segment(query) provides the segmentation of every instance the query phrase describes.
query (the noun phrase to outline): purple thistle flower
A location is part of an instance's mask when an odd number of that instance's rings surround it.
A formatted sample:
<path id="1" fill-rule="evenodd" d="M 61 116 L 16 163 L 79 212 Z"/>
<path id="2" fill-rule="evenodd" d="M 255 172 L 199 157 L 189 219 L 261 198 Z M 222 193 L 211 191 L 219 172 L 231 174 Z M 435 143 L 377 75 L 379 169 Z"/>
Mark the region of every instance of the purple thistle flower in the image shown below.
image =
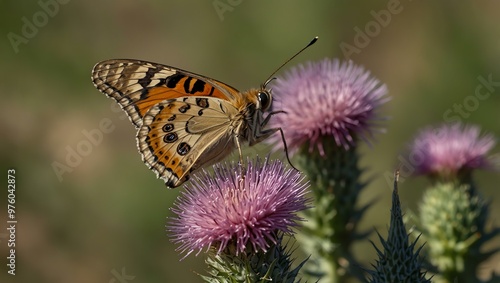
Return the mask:
<path id="1" fill-rule="evenodd" d="M 173 242 L 179 244 L 178 251 L 186 254 L 184 258 L 196 250 L 198 255 L 202 249 L 216 246 L 218 254 L 230 245 L 236 247 L 236 254 L 245 252 L 250 247 L 255 251 L 261 250 L 266 251 L 270 241 L 274 244 L 278 243 L 278 232 L 292 233 L 291 227 L 297 226 L 296 221 L 303 220 L 295 214 L 307 208 L 307 200 L 305 196 L 308 185 L 303 183 L 303 177 L 298 171 L 290 169 L 286 170 L 282 162 L 277 160 L 270 162 L 266 159 L 262 165 L 259 159 L 254 162 L 249 161 L 243 180 L 239 164 L 234 162 L 214 165 L 214 177 L 204 171 L 193 179 L 190 184 L 186 186 L 186 190 L 177 200 L 171 210 L 177 215 L 171 219 L 168 230 L 172 233 Z"/>
<path id="2" fill-rule="evenodd" d="M 463 126 L 459 123 L 451 125 L 444 124 L 436 128 L 427 128 L 422 130 L 412 142 L 410 152 L 412 159 L 418 161 L 416 165 L 416 174 L 429 174 L 435 176 L 452 177 L 461 172 L 469 172 L 474 169 L 484 168 L 485 169 L 491 169 L 494 167 L 490 160 L 486 154 L 494 147 L 495 143 L 494 137 L 490 134 L 480 137 L 480 128 L 476 126 Z"/>
<path id="3" fill-rule="evenodd" d="M 373 136 L 375 121 L 381 119 L 376 112 L 379 107 L 390 99 L 386 97 L 387 88 L 376 79 L 370 77 L 370 73 L 361 67 L 354 65 L 352 61 L 340 63 L 338 59 L 325 59 L 321 61 L 298 66 L 292 69 L 283 78 L 276 80 L 276 85 L 273 89 L 275 99 L 274 110 L 282 110 L 287 113 L 275 115 L 271 121 L 271 127 L 281 127 L 291 151 L 295 151 L 308 141 L 310 153 L 317 146 L 320 155 L 325 156 L 321 137 L 326 136 L 333 137 L 336 144 L 347 149 L 355 144 L 356 136 L 368 142 Z M 280 137 L 275 135 L 269 140 L 278 147 L 283 146 Z"/>

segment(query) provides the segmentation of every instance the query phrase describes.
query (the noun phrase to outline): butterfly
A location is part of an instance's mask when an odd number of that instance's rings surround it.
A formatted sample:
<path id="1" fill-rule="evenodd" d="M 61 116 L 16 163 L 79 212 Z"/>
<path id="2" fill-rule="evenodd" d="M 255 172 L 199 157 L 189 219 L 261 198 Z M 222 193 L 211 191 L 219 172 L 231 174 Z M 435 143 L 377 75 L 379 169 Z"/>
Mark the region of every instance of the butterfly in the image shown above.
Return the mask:
<path id="1" fill-rule="evenodd" d="M 141 60 L 117 59 L 103 61 L 96 64 L 92 72 L 92 80 L 97 89 L 116 101 L 127 114 L 137 131 L 136 138 L 138 149 L 144 162 L 158 177 L 164 181 L 167 187 L 174 188 L 179 186 L 189 179 L 190 174 L 200 168 L 221 161 L 237 148 L 240 158 L 240 164 L 243 164 L 242 143 L 247 143 L 251 146 L 260 142 L 279 130 L 285 143 L 282 128 L 265 128 L 272 116 L 284 111 L 269 111 L 272 103 L 272 92 L 267 87 L 274 74 L 289 61 L 317 40 L 317 37 L 305 47 L 288 60 L 270 76 L 268 80 L 258 88 L 242 92 L 218 80 L 173 67 Z"/>

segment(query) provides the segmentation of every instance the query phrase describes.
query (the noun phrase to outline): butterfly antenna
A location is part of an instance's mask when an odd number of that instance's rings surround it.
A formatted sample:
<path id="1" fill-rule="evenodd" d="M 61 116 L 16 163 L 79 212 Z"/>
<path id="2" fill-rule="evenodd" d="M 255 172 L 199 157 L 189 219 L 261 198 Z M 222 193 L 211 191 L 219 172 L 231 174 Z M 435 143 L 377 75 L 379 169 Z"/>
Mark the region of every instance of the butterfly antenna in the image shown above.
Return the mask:
<path id="1" fill-rule="evenodd" d="M 295 54 L 290 58 L 284 62 L 281 66 L 274 71 L 265 82 L 263 85 L 263 89 L 264 88 L 274 79 L 276 78 L 272 77 L 284 66 L 298 55 L 306 49 L 312 45 L 318 40 L 318 36 L 316 36 L 304 47 Z"/>

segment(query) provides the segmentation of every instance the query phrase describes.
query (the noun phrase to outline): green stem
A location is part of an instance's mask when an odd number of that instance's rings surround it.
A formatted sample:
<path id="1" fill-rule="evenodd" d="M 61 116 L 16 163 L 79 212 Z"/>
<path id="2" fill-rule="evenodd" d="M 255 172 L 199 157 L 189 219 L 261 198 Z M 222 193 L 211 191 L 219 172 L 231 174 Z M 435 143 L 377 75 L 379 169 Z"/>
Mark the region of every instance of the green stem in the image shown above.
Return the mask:
<path id="1" fill-rule="evenodd" d="M 306 265 L 306 269 L 317 278 L 321 278 L 327 282 L 341 282 L 350 276 L 356 275 L 360 277 L 361 273 L 353 270 L 360 265 L 354 260 L 350 251 L 353 241 L 359 239 L 359 235 L 355 234 L 355 230 L 364 210 L 355 207 L 358 197 L 365 186 L 360 181 L 361 171 L 358 166 L 358 155 L 355 148 L 346 149 L 337 146 L 333 140 L 324 138 L 323 143 L 325 150 L 324 156 L 320 155 L 318 151 L 309 152 L 308 144 L 303 147 L 297 157 L 298 165 L 310 180 L 313 199 L 313 208 L 304 212 L 303 216 L 307 221 L 298 238 L 305 252 L 311 255 L 311 263 Z"/>

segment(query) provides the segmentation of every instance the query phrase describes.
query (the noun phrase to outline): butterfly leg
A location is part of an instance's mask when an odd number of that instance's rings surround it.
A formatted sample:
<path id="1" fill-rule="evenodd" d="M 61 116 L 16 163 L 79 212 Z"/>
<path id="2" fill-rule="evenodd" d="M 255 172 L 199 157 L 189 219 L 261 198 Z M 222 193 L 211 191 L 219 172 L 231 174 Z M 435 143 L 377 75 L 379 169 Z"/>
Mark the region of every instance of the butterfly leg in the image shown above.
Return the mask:
<path id="1" fill-rule="evenodd" d="M 249 141 L 249 145 L 251 146 L 265 139 L 277 131 L 279 131 L 281 135 L 282 140 L 284 147 L 284 149 L 287 160 L 291 167 L 298 171 L 299 171 L 293 164 L 290 159 L 288 151 L 288 148 L 282 128 L 275 128 L 259 131 L 259 129 L 263 129 L 268 123 L 273 115 L 281 113 L 286 113 L 288 112 L 281 110 L 277 110 L 279 111 L 275 111 L 269 112 L 267 116 L 259 123 L 258 122 L 259 127 L 254 127 L 258 131 L 254 132 L 254 137 L 253 139 Z M 262 120 L 262 116 L 260 116 L 261 118 Z"/>
<path id="2" fill-rule="evenodd" d="M 260 124 L 260 128 L 262 128 L 267 125 L 271 117 L 276 114 L 283 113 L 287 113 L 286 111 L 280 110 L 278 111 L 273 111 L 269 113 L 268 114 Z"/>
<path id="3" fill-rule="evenodd" d="M 297 171 L 301 171 L 295 167 L 291 161 L 289 156 L 288 149 L 285 137 L 282 128 L 278 128 L 280 132 L 282 139 L 282 140 L 284 147 L 285 154 L 288 162 L 291 167 Z"/>
<path id="4" fill-rule="evenodd" d="M 236 146 L 237 146 L 240 159 L 240 166 L 244 165 L 243 164 L 243 158 L 241 146 L 239 136 L 237 135 L 235 136 Z"/>
<path id="5" fill-rule="evenodd" d="M 293 164 L 290 159 L 288 152 L 288 148 L 282 128 L 270 128 L 272 129 L 268 129 L 258 132 L 255 133 L 255 139 L 249 142 L 250 147 L 251 146 L 265 139 L 274 133 L 278 131 L 280 132 L 283 144 L 286 157 L 287 160 L 291 167 L 296 170 L 299 171 Z M 262 124 L 267 123 L 267 116 L 266 118 Z"/>
<path id="6" fill-rule="evenodd" d="M 243 162 L 243 157 L 240 140 L 239 135 L 235 134 L 237 135 L 234 135 L 236 145 L 238 150 L 239 156 L 239 169 L 241 173 L 240 183 L 240 187 L 243 188 L 244 186 L 244 182 L 246 173 L 246 169 Z"/>

